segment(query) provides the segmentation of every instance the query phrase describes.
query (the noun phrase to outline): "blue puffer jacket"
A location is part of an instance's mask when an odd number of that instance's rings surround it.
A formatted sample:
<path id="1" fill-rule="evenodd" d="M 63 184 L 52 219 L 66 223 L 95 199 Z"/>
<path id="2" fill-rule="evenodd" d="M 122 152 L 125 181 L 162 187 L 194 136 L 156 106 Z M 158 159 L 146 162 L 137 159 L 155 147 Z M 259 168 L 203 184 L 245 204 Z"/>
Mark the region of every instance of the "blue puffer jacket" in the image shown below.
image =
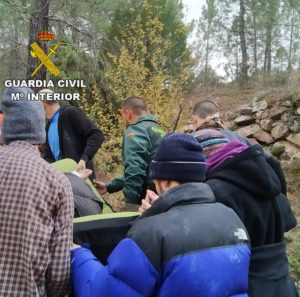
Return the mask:
<path id="1" fill-rule="evenodd" d="M 207 185 L 198 183 L 187 183 L 171 189 L 158 199 L 135 223 L 128 233 L 127 237 L 121 241 L 108 258 L 108 265 L 104 266 L 94 257 L 90 251 L 84 248 L 75 249 L 72 253 L 72 279 L 75 295 L 82 297 L 139 297 L 143 296 L 186 297 L 246 297 L 250 253 L 248 236 L 243 225 L 238 217 L 232 210 L 221 204 L 215 202 L 213 194 Z"/>

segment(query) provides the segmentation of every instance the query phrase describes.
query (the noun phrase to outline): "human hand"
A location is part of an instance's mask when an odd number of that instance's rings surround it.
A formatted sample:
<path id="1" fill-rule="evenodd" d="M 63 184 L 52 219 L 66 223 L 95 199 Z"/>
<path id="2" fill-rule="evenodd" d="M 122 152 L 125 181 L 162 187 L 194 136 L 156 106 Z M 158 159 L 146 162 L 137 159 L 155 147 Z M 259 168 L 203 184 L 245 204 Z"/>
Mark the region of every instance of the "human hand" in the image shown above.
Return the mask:
<path id="1" fill-rule="evenodd" d="M 148 190 L 147 189 L 145 200 L 146 198 L 148 202 L 149 201 L 150 204 L 153 204 L 155 200 L 157 200 L 159 198 L 159 194 L 158 196 L 154 191 Z"/>
<path id="2" fill-rule="evenodd" d="M 81 178 L 85 180 L 86 179 L 91 175 L 93 171 L 89 169 L 82 169 L 78 170 L 78 172 L 81 177 Z"/>
<path id="3" fill-rule="evenodd" d="M 94 186 L 98 189 L 99 193 L 102 195 L 106 193 L 107 193 L 107 188 L 105 183 L 100 181 L 98 181 L 94 179 L 93 182 Z"/>
<path id="4" fill-rule="evenodd" d="M 150 208 L 154 201 L 158 199 L 159 197 L 156 193 L 150 190 L 147 190 L 146 196 L 143 200 L 142 198 L 141 206 L 139 208 L 139 213 L 142 214 L 148 209 Z"/>
<path id="5" fill-rule="evenodd" d="M 71 250 L 75 250 L 76 249 L 81 248 L 81 246 L 74 243 L 73 242 L 71 249 Z"/>
<path id="6" fill-rule="evenodd" d="M 142 198 L 141 204 L 138 210 L 141 216 L 147 209 L 148 209 L 152 206 L 151 205 L 148 201 L 149 200 L 143 199 Z"/>
<path id="7" fill-rule="evenodd" d="M 77 171 L 83 170 L 86 169 L 86 162 L 84 160 L 80 160 L 77 165 Z"/>

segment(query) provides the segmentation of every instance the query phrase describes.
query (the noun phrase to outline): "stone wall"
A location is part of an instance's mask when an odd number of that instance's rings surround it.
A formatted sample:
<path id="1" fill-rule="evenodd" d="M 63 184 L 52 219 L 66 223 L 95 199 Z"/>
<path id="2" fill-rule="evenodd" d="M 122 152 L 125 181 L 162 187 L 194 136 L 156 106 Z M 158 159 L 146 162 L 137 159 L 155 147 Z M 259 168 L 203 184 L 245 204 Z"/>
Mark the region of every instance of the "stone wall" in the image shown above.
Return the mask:
<path id="1" fill-rule="evenodd" d="M 275 156 L 284 160 L 290 160 L 296 158 L 300 158 L 300 97 L 290 95 L 280 99 L 268 98 L 254 98 L 251 104 L 245 105 L 240 107 L 236 110 L 226 112 L 223 117 L 226 127 L 246 137 L 250 138 L 253 143 L 257 142 L 267 147 Z"/>

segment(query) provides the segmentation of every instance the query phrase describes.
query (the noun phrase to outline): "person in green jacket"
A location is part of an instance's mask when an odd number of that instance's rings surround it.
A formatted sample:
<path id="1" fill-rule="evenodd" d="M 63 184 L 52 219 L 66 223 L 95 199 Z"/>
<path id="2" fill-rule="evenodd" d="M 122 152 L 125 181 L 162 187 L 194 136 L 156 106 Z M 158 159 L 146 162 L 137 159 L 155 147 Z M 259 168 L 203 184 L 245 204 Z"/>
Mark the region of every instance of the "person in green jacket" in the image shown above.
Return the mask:
<path id="1" fill-rule="evenodd" d="M 142 98 L 136 97 L 129 97 L 124 102 L 122 106 L 121 115 L 126 125 L 126 129 L 123 135 L 122 150 L 122 155 L 124 166 L 124 175 L 117 177 L 107 183 L 100 181 L 94 180 L 94 184 L 101 194 L 118 192 L 122 190 L 124 195 L 126 204 L 125 207 L 126 210 L 137 210 L 139 205 L 146 194 L 146 190 L 153 187 L 152 182 L 149 176 L 149 166 L 160 142 L 165 133 L 158 124 L 155 116 L 151 115 L 146 104 Z"/>

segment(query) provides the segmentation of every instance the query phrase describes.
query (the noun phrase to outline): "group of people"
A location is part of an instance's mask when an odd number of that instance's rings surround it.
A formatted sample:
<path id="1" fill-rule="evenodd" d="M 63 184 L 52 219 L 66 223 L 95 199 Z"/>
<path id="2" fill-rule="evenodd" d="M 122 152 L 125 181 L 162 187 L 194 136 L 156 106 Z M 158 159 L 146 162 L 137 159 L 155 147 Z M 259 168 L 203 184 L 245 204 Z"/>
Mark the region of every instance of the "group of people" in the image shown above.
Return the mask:
<path id="1" fill-rule="evenodd" d="M 11 94 L 17 92 L 26 94 L 32 90 L 8 88 L 0 102 L 5 116 L 2 131 L 5 146 L 0 149 L 0 216 L 2 223 L 0 230 L 0 296 L 69 296 L 71 281 L 74 295 L 84 297 L 109 296 L 148 296 L 271 297 L 297 297 L 298 293 L 290 276 L 283 234 L 297 225 L 286 195 L 286 186 L 283 173 L 277 162 L 258 145 L 253 145 L 246 139 L 225 128 L 220 118 L 217 105 L 207 99 L 195 105 L 192 115 L 194 130 L 187 133 L 175 133 L 165 134 L 141 97 L 129 97 L 123 102 L 121 115 L 126 126 L 123 137 L 122 154 L 125 173 L 109 182 L 93 181 L 101 194 L 123 190 L 126 210 L 139 210 L 141 214 L 131 227 L 127 235 L 112 252 L 105 266 L 96 259 L 88 248 L 72 245 L 72 221 L 74 214 L 74 199 L 71 185 L 66 176 L 54 169 L 47 161 L 53 162 L 67 157 L 75 160 L 78 164 L 78 170 L 92 169 L 92 158 L 105 138 L 102 133 L 78 108 L 70 106 L 60 107 L 58 103 L 40 102 L 26 100 L 26 96 L 19 101 L 11 101 Z M 45 114 L 49 121 L 45 127 Z M 41 157 L 39 150 L 43 143 L 43 148 Z"/>
<path id="2" fill-rule="evenodd" d="M 259 145 L 252 145 L 249 140 L 225 128 L 220 118 L 216 104 L 205 99 L 194 106 L 192 118 L 194 130 L 187 134 L 174 133 L 166 135 L 161 141 L 153 158 L 149 164 L 150 177 L 155 186 L 156 191 L 151 190 L 151 183 L 139 209 L 141 215 L 130 230 L 126 238 L 120 242 L 109 258 L 106 267 L 101 264 L 88 249 L 77 247 L 72 252 L 72 266 L 73 284 L 78 296 L 244 296 L 261 297 L 298 296 L 294 283 L 289 274 L 289 268 L 283 234 L 295 227 L 297 222 L 291 210 L 286 194 L 286 186 L 283 172 L 275 159 L 265 153 Z"/>

